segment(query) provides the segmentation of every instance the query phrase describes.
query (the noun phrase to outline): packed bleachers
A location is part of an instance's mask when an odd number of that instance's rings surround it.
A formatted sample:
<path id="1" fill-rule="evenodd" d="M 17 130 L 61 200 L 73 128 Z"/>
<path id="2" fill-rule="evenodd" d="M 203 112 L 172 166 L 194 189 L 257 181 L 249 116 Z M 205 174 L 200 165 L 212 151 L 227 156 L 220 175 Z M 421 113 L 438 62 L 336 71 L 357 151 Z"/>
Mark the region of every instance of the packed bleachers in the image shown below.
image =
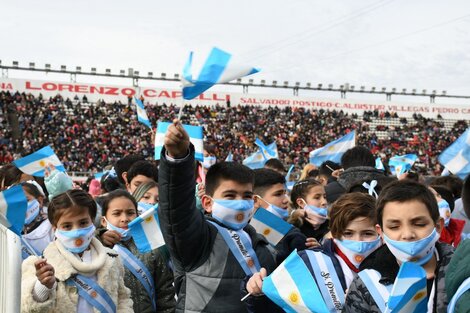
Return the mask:
<path id="1" fill-rule="evenodd" d="M 366 112 L 361 116 L 347 114 L 342 111 L 306 110 L 302 108 L 257 107 L 232 105 L 211 107 L 202 106 L 186 107 L 182 118 L 184 123 L 203 125 L 205 129 L 205 143 L 213 147 L 219 159 L 224 158 L 231 151 L 235 161 L 241 161 L 256 149 L 253 143 L 257 136 L 267 143 L 277 142 L 280 158 L 286 164 L 295 163 L 300 167 L 308 163 L 308 153 L 353 129 L 358 131 L 358 144 L 368 147 L 374 153 L 383 157 L 407 153 L 418 153 L 420 160 L 417 165 L 424 174 L 440 174 L 437 156 L 468 127 L 467 121 L 445 120 L 441 118 L 428 119 L 416 114 L 412 119 L 399 118 L 395 113 Z M 85 99 L 63 99 L 60 95 L 47 99 L 25 94 L 0 92 L 0 164 L 7 163 L 21 155 L 26 155 L 50 143 L 69 171 L 80 172 L 101 171 L 104 166 L 113 163 L 124 155 L 137 151 L 149 158 L 153 157 L 152 133 L 138 122 L 132 104 L 119 102 L 111 103 L 90 103 Z M 158 121 L 169 121 L 177 116 L 179 108 L 161 103 L 157 105 L 147 105 L 148 116 L 154 125 Z M 14 138 L 7 114 L 16 111 L 20 132 L 19 138 Z"/>

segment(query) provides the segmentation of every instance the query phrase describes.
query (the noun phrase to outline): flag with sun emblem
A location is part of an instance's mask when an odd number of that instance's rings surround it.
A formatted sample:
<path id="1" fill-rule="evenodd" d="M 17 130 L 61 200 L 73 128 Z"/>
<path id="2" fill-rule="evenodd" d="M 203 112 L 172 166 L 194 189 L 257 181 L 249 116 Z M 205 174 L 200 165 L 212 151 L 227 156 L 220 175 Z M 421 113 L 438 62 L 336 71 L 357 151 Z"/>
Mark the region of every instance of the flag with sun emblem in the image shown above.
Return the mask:
<path id="1" fill-rule="evenodd" d="M 50 146 L 46 146 L 35 152 L 20 159 L 13 161 L 13 164 L 20 170 L 24 173 L 33 176 L 40 177 L 44 177 L 45 169 L 46 165 L 50 163 L 59 171 L 65 172 L 65 168 L 53 150 Z"/>
<path id="2" fill-rule="evenodd" d="M 250 225 L 254 227 L 258 233 L 262 234 L 268 241 L 271 245 L 276 246 L 279 242 L 287 233 L 293 226 L 274 214 L 260 207 L 256 212 L 250 222 Z"/>
<path id="3" fill-rule="evenodd" d="M 426 273 L 422 267 L 412 262 L 404 262 L 401 266 L 388 300 L 386 312 L 415 313 L 427 311 L 427 301 L 428 303 L 427 290 Z"/>
<path id="4" fill-rule="evenodd" d="M 136 218 L 128 224 L 129 230 L 139 251 L 142 253 L 150 252 L 150 251 L 165 245 L 162 233 L 160 228 L 158 216 L 157 212 L 158 204 L 146 211 L 141 215 Z"/>
<path id="5" fill-rule="evenodd" d="M 351 131 L 346 135 L 336 140 L 329 143 L 323 147 L 314 150 L 309 153 L 310 163 L 319 166 L 324 162 L 329 160 L 338 163 L 340 163 L 342 155 L 348 150 L 355 146 L 355 131 Z"/>
<path id="6" fill-rule="evenodd" d="M 301 257 L 297 253 L 295 249 L 284 262 L 280 264 L 276 270 L 264 279 L 262 290 L 265 295 L 275 303 L 289 313 L 300 312 L 329 312 L 315 281 Z"/>

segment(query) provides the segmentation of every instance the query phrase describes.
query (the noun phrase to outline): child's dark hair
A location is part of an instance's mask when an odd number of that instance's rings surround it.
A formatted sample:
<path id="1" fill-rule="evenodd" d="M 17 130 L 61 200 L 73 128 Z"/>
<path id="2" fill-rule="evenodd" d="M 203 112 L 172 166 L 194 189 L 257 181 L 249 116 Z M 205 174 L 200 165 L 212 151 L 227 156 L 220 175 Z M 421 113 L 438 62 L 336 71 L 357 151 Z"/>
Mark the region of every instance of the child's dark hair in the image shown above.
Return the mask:
<path id="1" fill-rule="evenodd" d="M 416 200 L 424 204 L 428 210 L 431 217 L 434 222 L 438 221 L 440 217 L 437 202 L 432 192 L 423 184 L 410 180 L 404 180 L 393 182 L 387 185 L 381 192 L 377 201 L 377 222 L 382 228 L 383 224 L 383 211 L 386 204 L 390 202 L 399 202 L 401 203 Z"/>
<path id="2" fill-rule="evenodd" d="M 254 184 L 254 174 L 252 170 L 244 165 L 238 163 L 232 162 L 221 162 L 217 163 L 210 167 L 206 175 L 205 187 L 205 191 L 207 195 L 212 196 L 221 183 L 222 180 L 231 180 L 241 184 Z"/>
<path id="3" fill-rule="evenodd" d="M 131 166 L 136 162 L 144 159 L 145 158 L 141 155 L 136 155 L 132 154 L 123 157 L 115 163 L 114 168 L 116 172 L 117 178 L 120 183 L 124 185 L 125 183 L 124 179 L 123 179 L 122 175 L 124 172 L 128 172 Z"/>
<path id="4" fill-rule="evenodd" d="M 6 187 L 8 187 L 20 182 L 23 172 L 18 169 L 14 164 L 9 163 L 5 165 L 0 168 L 0 190 L 6 189 Z"/>
<path id="5" fill-rule="evenodd" d="M 433 178 L 430 184 L 435 186 L 438 185 L 442 185 L 447 188 L 452 192 L 454 198 L 456 199 L 460 198 L 464 183 L 462 179 L 461 180 L 458 176 L 452 175 L 448 175 L 450 176 L 442 176 Z"/>
<path id="6" fill-rule="evenodd" d="M 70 210 L 77 209 L 82 210 L 86 210 L 89 214 L 92 220 L 94 220 L 96 216 L 97 212 L 97 205 L 91 196 L 86 192 L 80 189 L 73 189 L 65 192 L 54 197 L 49 204 L 48 209 L 48 218 L 52 225 L 56 226 L 58 221 L 64 212 Z"/>
<path id="7" fill-rule="evenodd" d="M 376 218 L 375 198 L 367 194 L 356 192 L 344 194 L 335 201 L 331 207 L 329 214 L 330 218 L 329 225 L 332 236 L 337 239 L 341 239 L 345 229 L 350 222 L 360 217 L 369 218 L 375 226 Z"/>
<path id="8" fill-rule="evenodd" d="M 278 172 L 274 170 L 266 168 L 259 169 L 254 169 L 254 176 L 255 180 L 254 185 L 254 193 L 260 195 L 262 198 L 267 189 L 276 184 L 281 184 L 285 185 L 286 181 L 284 176 Z"/>
<path id="9" fill-rule="evenodd" d="M 22 184 L 23 188 L 26 189 L 26 193 L 27 192 L 35 198 L 44 197 L 40 192 L 38 188 L 33 184 L 25 182 L 23 183 Z"/>
<path id="10" fill-rule="evenodd" d="M 264 166 L 264 168 L 266 168 L 278 171 L 279 172 L 285 173 L 286 172 L 285 168 L 283 164 L 279 159 L 273 158 L 268 160 L 267 160 Z"/>
<path id="11" fill-rule="evenodd" d="M 291 194 L 291 202 L 294 208 L 298 208 L 298 204 L 296 202 L 298 198 L 305 198 L 308 193 L 312 187 L 317 186 L 322 186 L 322 184 L 316 180 L 314 179 L 305 179 L 307 180 L 302 180 L 297 182 L 293 187 Z"/>
<path id="12" fill-rule="evenodd" d="M 153 163 L 149 161 L 145 160 L 141 160 L 134 163 L 130 168 L 127 173 L 127 182 L 130 184 L 133 178 L 134 178 L 139 175 L 142 175 L 150 178 L 157 182 L 158 180 L 158 170 L 157 166 Z"/>
<path id="13" fill-rule="evenodd" d="M 119 189 L 113 191 L 109 193 L 104 197 L 103 196 L 103 200 L 101 204 L 102 210 L 102 216 L 106 216 L 107 210 L 109 209 L 109 205 L 112 200 L 123 197 L 129 199 L 133 204 L 137 212 L 137 203 L 134 197 L 128 192 L 125 190 Z"/>
<path id="14" fill-rule="evenodd" d="M 365 147 L 361 146 L 355 146 L 345 152 L 341 158 L 341 165 L 345 170 L 352 167 L 363 166 L 375 167 L 375 159 L 373 155 L 370 150 Z"/>

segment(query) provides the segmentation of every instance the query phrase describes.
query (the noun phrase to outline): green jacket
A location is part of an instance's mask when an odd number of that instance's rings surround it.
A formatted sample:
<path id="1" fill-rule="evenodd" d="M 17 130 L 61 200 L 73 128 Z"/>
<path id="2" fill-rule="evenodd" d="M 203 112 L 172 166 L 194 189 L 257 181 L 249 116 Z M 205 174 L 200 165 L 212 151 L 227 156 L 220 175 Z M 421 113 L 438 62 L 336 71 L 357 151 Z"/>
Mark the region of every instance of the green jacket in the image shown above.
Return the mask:
<path id="1" fill-rule="evenodd" d="M 464 280 L 470 277 L 470 238 L 460 243 L 460 244 L 456 250 L 450 263 L 448 269 L 446 273 L 446 291 L 448 299 L 450 300 Z M 467 291 L 460 297 L 456 304 L 454 313 L 459 313 L 470 312 L 470 291 Z"/>

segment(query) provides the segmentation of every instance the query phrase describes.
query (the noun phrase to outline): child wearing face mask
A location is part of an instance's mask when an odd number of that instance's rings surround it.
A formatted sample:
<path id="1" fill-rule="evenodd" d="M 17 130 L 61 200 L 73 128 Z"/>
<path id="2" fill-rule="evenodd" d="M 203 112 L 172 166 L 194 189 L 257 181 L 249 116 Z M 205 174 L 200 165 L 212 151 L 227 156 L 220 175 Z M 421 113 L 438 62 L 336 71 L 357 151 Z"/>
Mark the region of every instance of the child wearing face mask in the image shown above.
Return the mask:
<path id="1" fill-rule="evenodd" d="M 307 250 L 298 252 L 317 283 L 327 306 L 332 311 L 339 310 L 344 303 L 346 291 L 359 271 L 359 266 L 363 260 L 381 246 L 382 242 L 375 229 L 376 214 L 375 205 L 375 199 L 369 195 L 361 193 L 343 194 L 331 207 L 329 224 L 333 238 L 325 240 L 321 248 L 317 248 L 312 251 Z M 262 282 L 265 273 L 254 274 L 247 284 L 247 291 L 255 295 L 261 294 Z M 327 285 L 335 287 L 329 289 L 323 288 Z M 320 275 L 325 272 L 329 272 L 329 276 Z"/>
<path id="2" fill-rule="evenodd" d="M 448 299 L 446 294 L 445 281 L 446 270 L 453 254 L 453 248 L 446 244 L 438 242 L 443 225 L 443 221 L 439 214 L 438 204 L 435 197 L 427 187 L 417 182 L 406 180 L 402 180 L 387 185 L 380 194 L 377 203 L 377 231 L 383 240 L 385 244 L 366 258 L 360 265 L 360 270 L 369 269 L 375 270 L 379 274 L 379 278 L 363 280 L 357 276 L 350 285 L 343 312 L 381 312 L 377 303 L 385 303 L 388 299 L 387 295 L 378 291 L 379 286 L 382 291 L 387 290 L 394 284 L 400 265 L 404 262 L 414 262 L 424 268 L 427 280 L 428 312 L 435 312 L 442 313 L 447 312 Z"/>
<path id="3" fill-rule="evenodd" d="M 26 259 L 22 265 L 22 279 L 21 312 L 71 312 L 90 313 L 98 311 L 103 312 L 132 312 L 132 302 L 129 289 L 124 286 L 124 269 L 116 252 L 103 246 L 94 236 L 95 227 L 92 222 L 96 215 L 97 205 L 91 196 L 82 190 L 69 190 L 53 198 L 48 207 L 48 218 L 54 230 L 56 239 L 48 245 L 43 254 L 43 258 L 32 256 Z"/>
<path id="4" fill-rule="evenodd" d="M 131 297 L 133 301 L 134 312 L 174 312 L 175 304 L 173 281 L 173 276 L 167 267 L 165 260 L 158 250 L 143 254 L 139 252 L 128 230 L 128 224 L 137 217 L 137 205 L 136 201 L 127 191 L 121 190 L 117 190 L 109 193 L 104 199 L 102 206 L 102 214 L 101 223 L 103 227 L 107 228 L 109 232 L 112 232 L 121 239 L 112 247 L 122 258 L 125 269 L 124 281 L 126 286 L 131 289 Z"/>
<path id="5" fill-rule="evenodd" d="M 314 238 L 320 242 L 324 236 L 328 233 L 329 229 L 327 221 L 327 203 L 325 189 L 321 183 L 313 179 L 309 179 L 299 181 L 294 185 L 291 194 L 291 203 L 293 209 L 289 218 L 287 221 L 300 229 L 303 234 L 309 238 Z"/>
<path id="6" fill-rule="evenodd" d="M 452 194 L 450 190 L 445 187 L 441 186 L 436 186 L 432 185 L 429 188 L 436 198 L 437 203 L 438 201 L 439 212 L 441 217 L 444 221 L 444 226 L 442 229 L 440 236 L 439 241 L 452 245 L 453 247 L 457 247 L 460 243 L 463 230 L 465 226 L 466 222 L 463 220 L 451 218 L 451 214 L 454 208 L 454 202 Z"/>
<path id="7" fill-rule="evenodd" d="M 41 255 L 45 249 L 54 238 L 54 232 L 51 224 L 47 218 L 47 214 L 43 211 L 43 205 L 45 197 L 44 193 L 39 185 L 28 182 L 22 183 L 22 185 L 25 195 L 28 201 L 28 205 L 25 220 L 25 224 L 23 229 L 22 242 L 22 255 L 23 260 L 32 255 Z"/>
<path id="8" fill-rule="evenodd" d="M 233 162 L 219 162 L 209 168 L 205 180 L 205 193 L 202 197 L 202 205 L 206 213 L 206 216 L 196 208 L 194 196 L 196 187 L 195 178 L 194 146 L 190 143 L 188 135 L 179 121 L 175 120 L 169 127 L 164 139 L 165 145 L 160 158 L 159 179 L 160 200 L 158 213 L 163 236 L 170 252 L 175 269 L 175 286 L 178 294 L 177 311 L 186 312 L 214 312 L 237 313 L 246 311 L 246 303 L 240 301 L 240 286 L 245 277 L 258 271 L 264 266 L 270 273 L 275 267 L 275 260 L 269 248 L 269 244 L 263 236 L 258 234 L 248 223 L 253 214 L 253 186 L 254 180 L 253 171 L 244 165 Z M 265 306 L 265 299 L 260 299 L 259 305 Z"/>

